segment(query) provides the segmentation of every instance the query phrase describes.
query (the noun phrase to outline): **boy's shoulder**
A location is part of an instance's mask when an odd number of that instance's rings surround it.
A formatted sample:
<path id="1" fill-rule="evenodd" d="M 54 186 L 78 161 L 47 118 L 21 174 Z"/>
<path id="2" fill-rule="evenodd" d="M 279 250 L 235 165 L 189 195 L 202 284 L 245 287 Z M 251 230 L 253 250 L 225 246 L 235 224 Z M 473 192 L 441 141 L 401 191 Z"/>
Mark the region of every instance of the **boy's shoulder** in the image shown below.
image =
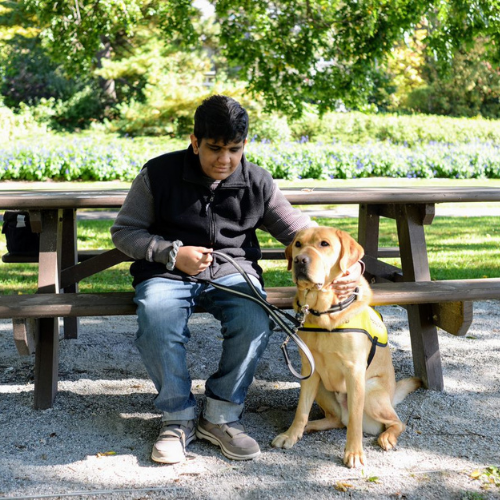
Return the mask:
<path id="1" fill-rule="evenodd" d="M 160 166 L 164 167 L 168 165 L 176 165 L 180 162 L 183 162 L 187 152 L 187 149 L 164 153 L 151 159 L 146 163 L 145 167 L 156 166 Z"/>

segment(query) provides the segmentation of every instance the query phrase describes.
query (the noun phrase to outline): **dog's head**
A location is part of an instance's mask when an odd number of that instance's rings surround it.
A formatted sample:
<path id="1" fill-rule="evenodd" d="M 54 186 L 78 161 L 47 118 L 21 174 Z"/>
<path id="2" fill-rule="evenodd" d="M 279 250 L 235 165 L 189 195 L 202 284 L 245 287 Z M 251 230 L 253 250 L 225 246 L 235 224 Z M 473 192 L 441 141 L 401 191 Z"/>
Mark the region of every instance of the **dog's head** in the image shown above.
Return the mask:
<path id="1" fill-rule="evenodd" d="M 363 248 L 347 233 L 341 230 L 330 227 L 319 226 L 305 229 L 298 232 L 293 241 L 285 250 L 285 255 L 288 261 L 288 269 L 292 271 L 292 279 L 299 289 L 320 289 L 345 273 L 347 269 L 360 260 L 364 254 Z"/>

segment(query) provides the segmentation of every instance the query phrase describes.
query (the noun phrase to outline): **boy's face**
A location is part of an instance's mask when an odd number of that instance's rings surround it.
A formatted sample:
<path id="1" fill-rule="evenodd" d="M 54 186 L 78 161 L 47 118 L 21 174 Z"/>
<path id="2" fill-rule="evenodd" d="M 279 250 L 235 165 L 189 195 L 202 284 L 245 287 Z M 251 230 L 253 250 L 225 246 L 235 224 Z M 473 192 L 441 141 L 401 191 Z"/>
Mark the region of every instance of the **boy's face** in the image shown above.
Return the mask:
<path id="1" fill-rule="evenodd" d="M 221 140 L 217 141 L 213 139 L 202 139 L 199 141 L 192 133 L 191 140 L 194 153 L 199 156 L 200 164 L 203 171 L 207 176 L 215 180 L 224 180 L 230 176 L 237 168 L 241 160 L 244 151 L 244 147 L 247 141 L 235 142 L 230 142 L 226 144 Z"/>

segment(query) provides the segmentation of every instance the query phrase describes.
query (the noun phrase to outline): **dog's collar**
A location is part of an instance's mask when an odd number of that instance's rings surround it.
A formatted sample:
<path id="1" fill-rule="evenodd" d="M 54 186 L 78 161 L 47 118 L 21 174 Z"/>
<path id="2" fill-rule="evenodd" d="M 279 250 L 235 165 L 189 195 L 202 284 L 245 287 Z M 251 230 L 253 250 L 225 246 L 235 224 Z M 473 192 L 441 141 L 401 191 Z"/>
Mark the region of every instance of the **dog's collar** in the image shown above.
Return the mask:
<path id="1" fill-rule="evenodd" d="M 307 312 L 316 316 L 320 316 L 324 314 L 328 314 L 337 312 L 345 310 L 349 306 L 356 301 L 359 293 L 359 288 L 356 288 L 353 294 L 345 300 L 331 306 L 332 307 L 325 311 L 319 311 L 311 308 L 307 308 Z M 301 310 L 303 308 L 297 299 L 296 303 L 298 308 Z"/>

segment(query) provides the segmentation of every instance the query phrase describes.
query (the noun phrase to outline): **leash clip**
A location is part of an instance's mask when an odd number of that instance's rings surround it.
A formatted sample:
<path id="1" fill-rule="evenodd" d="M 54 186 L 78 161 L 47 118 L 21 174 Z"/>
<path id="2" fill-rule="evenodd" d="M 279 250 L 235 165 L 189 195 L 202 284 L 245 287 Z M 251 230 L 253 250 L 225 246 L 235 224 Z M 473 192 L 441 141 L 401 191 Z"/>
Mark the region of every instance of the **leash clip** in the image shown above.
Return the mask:
<path id="1" fill-rule="evenodd" d="M 309 308 L 310 309 L 308 304 L 304 304 L 296 315 L 297 320 L 299 321 L 299 325 L 298 326 L 295 330 L 295 332 L 304 325 L 306 316 L 309 312 Z"/>

